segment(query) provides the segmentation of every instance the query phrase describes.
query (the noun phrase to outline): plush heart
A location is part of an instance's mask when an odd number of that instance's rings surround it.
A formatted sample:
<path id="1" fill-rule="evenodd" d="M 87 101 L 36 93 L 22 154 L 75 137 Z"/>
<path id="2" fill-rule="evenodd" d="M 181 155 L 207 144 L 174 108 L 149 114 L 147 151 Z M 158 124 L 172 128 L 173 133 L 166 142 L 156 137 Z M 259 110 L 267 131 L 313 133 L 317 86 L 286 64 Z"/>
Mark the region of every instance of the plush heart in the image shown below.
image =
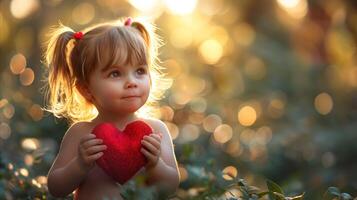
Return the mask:
<path id="1" fill-rule="evenodd" d="M 124 131 L 118 130 L 114 124 L 108 123 L 102 123 L 97 125 L 93 130 L 93 134 L 95 134 L 97 138 L 103 139 L 103 143 L 107 146 L 107 148 L 102 156 L 96 161 L 99 166 L 110 176 L 114 179 L 121 184 L 123 184 L 135 175 L 147 162 L 146 157 L 142 154 L 140 150 L 142 146 L 141 141 L 145 135 L 149 135 L 153 132 L 151 127 L 143 121 L 134 121 L 125 127 Z"/>

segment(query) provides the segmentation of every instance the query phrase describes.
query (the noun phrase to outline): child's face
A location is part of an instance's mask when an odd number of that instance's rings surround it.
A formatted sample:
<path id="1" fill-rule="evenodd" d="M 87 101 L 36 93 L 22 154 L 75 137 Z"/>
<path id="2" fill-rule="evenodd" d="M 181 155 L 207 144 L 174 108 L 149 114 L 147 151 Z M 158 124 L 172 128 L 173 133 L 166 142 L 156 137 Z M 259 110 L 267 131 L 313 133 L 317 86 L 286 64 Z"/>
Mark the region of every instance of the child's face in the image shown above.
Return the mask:
<path id="1" fill-rule="evenodd" d="M 132 113 L 138 110 L 142 106 L 143 106 L 148 98 L 150 90 L 150 74 L 147 65 L 143 65 L 141 66 L 113 66 L 105 71 L 104 72 L 100 66 L 95 70 L 90 77 L 89 86 L 89 91 L 92 96 L 94 105 L 96 106 L 99 112 L 118 113 Z"/>

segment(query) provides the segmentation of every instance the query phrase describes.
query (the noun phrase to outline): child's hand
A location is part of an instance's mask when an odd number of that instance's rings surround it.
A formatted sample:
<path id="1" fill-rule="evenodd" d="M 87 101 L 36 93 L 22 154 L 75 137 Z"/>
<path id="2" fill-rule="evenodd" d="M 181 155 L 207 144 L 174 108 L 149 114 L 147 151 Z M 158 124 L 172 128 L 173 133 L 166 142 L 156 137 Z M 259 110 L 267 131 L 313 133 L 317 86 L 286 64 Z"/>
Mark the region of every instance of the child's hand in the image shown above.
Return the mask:
<path id="1" fill-rule="evenodd" d="M 105 145 L 100 145 L 104 142 L 103 141 L 102 139 L 97 139 L 95 135 L 93 134 L 90 134 L 86 135 L 81 138 L 78 150 L 79 155 L 79 159 L 82 165 L 87 169 L 91 169 L 94 165 L 95 161 L 103 155 L 103 151 L 108 147 Z"/>
<path id="2" fill-rule="evenodd" d="M 146 166 L 147 169 L 156 166 L 157 163 L 160 157 L 161 151 L 161 141 L 162 135 L 161 133 L 157 134 L 156 134 L 153 133 L 148 136 L 144 136 L 143 141 L 142 139 L 141 143 L 143 146 L 143 148 L 141 148 L 141 151 L 145 156 L 148 160 L 148 164 Z"/>

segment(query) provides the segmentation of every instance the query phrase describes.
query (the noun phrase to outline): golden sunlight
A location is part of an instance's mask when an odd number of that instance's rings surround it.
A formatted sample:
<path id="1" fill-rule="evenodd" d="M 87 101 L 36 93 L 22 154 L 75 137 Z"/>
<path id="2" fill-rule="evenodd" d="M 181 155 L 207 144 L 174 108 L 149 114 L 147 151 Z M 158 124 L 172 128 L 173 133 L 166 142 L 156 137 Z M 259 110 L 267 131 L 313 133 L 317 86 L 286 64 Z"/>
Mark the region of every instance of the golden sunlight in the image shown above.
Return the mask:
<path id="1" fill-rule="evenodd" d="M 221 58 L 223 54 L 223 48 L 221 44 L 216 40 L 212 39 L 210 39 L 205 41 L 200 45 L 199 50 L 199 52 L 202 57 L 207 64 L 216 64 Z"/>
<path id="2" fill-rule="evenodd" d="M 198 0 L 182 0 L 178 1 L 174 0 L 164 0 L 164 2 L 170 12 L 171 13 L 175 15 L 184 15 L 192 13 L 196 7 L 197 1 Z"/>
<path id="3" fill-rule="evenodd" d="M 159 1 L 157 0 L 129 0 L 129 3 L 135 7 L 137 9 L 141 11 L 146 13 L 150 13 L 156 9 L 159 5 Z"/>
<path id="4" fill-rule="evenodd" d="M 238 121 L 244 126 L 250 126 L 254 124 L 257 118 L 257 113 L 255 109 L 253 107 L 249 106 L 245 106 L 241 108 L 238 113 Z"/>
<path id="5" fill-rule="evenodd" d="M 12 15 L 16 18 L 21 19 L 26 17 L 33 13 L 39 8 L 39 4 L 38 0 L 12 0 L 10 4 L 10 11 Z"/>
<path id="6" fill-rule="evenodd" d="M 279 6 L 283 9 L 292 17 L 296 19 L 300 19 L 304 17 L 307 13 L 308 8 L 307 1 L 305 0 L 277 0 Z"/>

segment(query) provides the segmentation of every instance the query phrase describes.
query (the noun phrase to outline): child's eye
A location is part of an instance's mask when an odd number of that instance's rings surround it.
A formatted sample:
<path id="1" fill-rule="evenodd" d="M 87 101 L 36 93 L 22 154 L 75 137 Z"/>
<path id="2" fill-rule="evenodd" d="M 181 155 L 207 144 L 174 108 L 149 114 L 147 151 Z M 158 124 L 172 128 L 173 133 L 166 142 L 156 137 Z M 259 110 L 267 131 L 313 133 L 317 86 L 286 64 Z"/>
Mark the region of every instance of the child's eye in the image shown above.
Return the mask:
<path id="1" fill-rule="evenodd" d="M 121 75 L 121 73 L 119 71 L 115 70 L 116 71 L 112 71 L 109 75 L 109 77 L 117 77 Z"/>
<path id="2" fill-rule="evenodd" d="M 146 74 L 146 69 L 142 68 L 138 68 L 140 69 L 137 69 L 137 73 L 140 75 Z"/>

